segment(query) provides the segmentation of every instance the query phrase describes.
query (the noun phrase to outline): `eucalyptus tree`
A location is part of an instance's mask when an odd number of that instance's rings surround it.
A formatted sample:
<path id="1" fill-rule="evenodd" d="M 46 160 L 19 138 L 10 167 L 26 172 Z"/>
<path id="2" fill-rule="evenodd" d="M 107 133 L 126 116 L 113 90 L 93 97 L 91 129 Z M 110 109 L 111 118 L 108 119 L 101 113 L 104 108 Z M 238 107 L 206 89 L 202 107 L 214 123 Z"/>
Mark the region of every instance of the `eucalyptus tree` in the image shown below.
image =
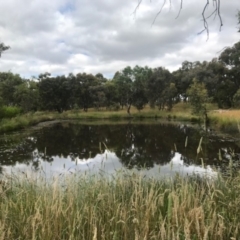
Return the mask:
<path id="1" fill-rule="evenodd" d="M 35 111 L 39 108 L 39 94 L 38 83 L 34 81 L 28 80 L 24 80 L 20 85 L 16 86 L 15 91 L 13 95 L 16 100 L 18 103 L 18 104 L 24 112 Z"/>
<path id="2" fill-rule="evenodd" d="M 233 97 L 233 99 L 234 107 L 235 107 L 239 108 L 240 106 L 240 88 L 239 88 Z"/>
<path id="3" fill-rule="evenodd" d="M 148 79 L 152 76 L 152 69 L 147 67 L 148 66 L 142 67 L 141 67 L 137 65 L 133 69 L 133 80 L 132 89 L 133 87 L 132 102 L 133 106 L 135 106 L 139 111 L 143 109 L 146 104 L 148 103 L 147 88 L 147 83 Z"/>
<path id="4" fill-rule="evenodd" d="M 0 75 L 0 95 L 2 99 L 3 104 L 9 106 L 16 106 L 19 104 L 18 100 L 14 97 L 14 93 L 16 89 L 16 87 L 22 84 L 23 83 L 23 79 L 18 74 L 14 74 L 10 72 L 1 72 Z"/>
<path id="5" fill-rule="evenodd" d="M 201 116 L 199 117 L 203 117 L 205 123 L 206 123 L 208 119 L 207 110 L 208 112 L 207 105 L 208 101 L 209 103 L 209 98 L 205 84 L 200 82 L 196 79 L 195 78 L 187 91 L 187 96 L 188 94 L 189 101 L 192 107 L 192 113 Z"/>
<path id="6" fill-rule="evenodd" d="M 104 85 L 104 89 L 106 101 L 105 100 L 106 108 L 109 109 L 118 110 L 119 106 L 118 98 L 119 100 L 118 94 L 118 90 L 116 84 L 116 82 L 112 80 L 108 80 Z"/>
<path id="7" fill-rule="evenodd" d="M 192 62 L 190 62 L 186 60 L 186 61 L 183 62 L 181 68 L 180 68 L 172 73 L 173 77 L 173 80 L 175 84 L 175 86 L 177 90 L 177 97 L 180 101 L 182 98 L 185 103 L 187 100 L 187 96 L 186 92 L 192 82 L 192 80 L 194 77 L 193 68 L 197 65 Z"/>
<path id="8" fill-rule="evenodd" d="M 219 86 L 221 92 L 225 92 L 226 97 L 225 98 L 227 107 L 231 107 L 233 102 L 233 97 L 234 95 L 240 87 L 240 41 L 236 43 L 231 47 L 226 48 L 220 55 L 218 61 L 224 65 L 226 69 L 225 74 L 225 79 L 221 83 Z M 221 94 L 221 98 L 223 94 Z"/>
<path id="9" fill-rule="evenodd" d="M 57 110 L 59 113 L 70 108 L 70 99 L 71 93 L 67 79 L 65 76 L 58 76 L 56 77 L 47 77 L 39 81 L 39 95 L 41 108 L 44 110 Z"/>
<path id="10" fill-rule="evenodd" d="M 155 107 L 155 105 L 157 105 L 159 109 L 164 109 L 166 103 L 165 90 L 170 84 L 172 80 L 172 74 L 166 69 L 162 67 L 160 67 L 153 69 L 153 71 L 152 76 L 148 79 L 147 84 L 148 97 L 149 101 L 151 107 Z"/>
<path id="11" fill-rule="evenodd" d="M 133 89 L 133 71 L 131 67 L 130 66 L 126 66 L 122 71 L 116 72 L 114 76 L 113 81 L 117 89 L 118 100 L 123 110 L 124 105 L 125 106 L 127 106 L 127 110 L 128 114 L 130 114 L 130 110 L 132 103 L 133 97 L 132 99 Z"/>
<path id="12" fill-rule="evenodd" d="M 82 73 L 78 73 L 76 76 L 77 81 L 80 85 L 79 100 L 79 105 L 84 111 L 88 111 L 88 108 L 93 107 L 94 103 L 94 94 L 96 89 L 95 89 L 99 82 L 98 80 L 94 75 L 90 74 Z"/>

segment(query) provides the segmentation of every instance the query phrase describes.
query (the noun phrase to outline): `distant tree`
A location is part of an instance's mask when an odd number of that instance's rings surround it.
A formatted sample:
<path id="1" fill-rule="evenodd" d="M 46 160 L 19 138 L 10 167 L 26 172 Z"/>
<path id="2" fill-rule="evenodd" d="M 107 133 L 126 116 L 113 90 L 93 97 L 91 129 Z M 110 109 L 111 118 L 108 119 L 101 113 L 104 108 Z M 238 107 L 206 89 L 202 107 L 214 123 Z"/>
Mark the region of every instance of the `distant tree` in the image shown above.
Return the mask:
<path id="1" fill-rule="evenodd" d="M 193 72 L 194 63 L 188 61 L 184 61 L 182 64 L 182 67 L 176 71 L 175 70 L 172 74 L 173 76 L 173 80 L 177 89 L 178 100 L 179 99 L 183 99 L 183 100 L 185 103 L 187 99 L 187 95 L 186 92 L 192 82 L 192 80 L 195 76 Z"/>
<path id="2" fill-rule="evenodd" d="M 51 75 L 51 73 L 47 72 L 39 74 L 38 79 L 39 81 L 49 78 Z"/>
<path id="3" fill-rule="evenodd" d="M 56 76 L 58 77 L 46 78 L 45 78 L 39 82 L 39 95 L 40 99 L 41 107 L 44 110 L 52 110 L 52 111 L 56 110 L 60 113 L 64 110 L 70 109 L 70 105 L 69 101 L 71 93 L 67 79 L 65 76 Z"/>
<path id="4" fill-rule="evenodd" d="M 38 83 L 34 81 L 29 81 L 25 80 L 20 85 L 16 86 L 14 94 L 13 93 L 14 97 L 18 103 L 18 104 L 24 112 L 35 111 L 38 109 L 39 105 L 39 96 Z"/>
<path id="5" fill-rule="evenodd" d="M 87 109 L 94 106 L 94 93 L 96 93 L 96 86 L 98 86 L 99 80 L 94 75 L 90 74 L 82 73 L 78 73 L 76 76 L 77 81 L 80 85 L 79 100 L 79 106 L 81 106 L 85 112 L 89 110 Z"/>
<path id="6" fill-rule="evenodd" d="M 158 106 L 159 110 L 164 109 L 164 108 L 166 101 L 164 94 L 165 89 L 168 87 L 171 82 L 172 78 L 172 74 L 166 69 L 162 67 L 161 67 L 154 69 L 151 77 L 148 79 L 147 84 L 148 97 L 150 104 L 151 107 L 155 107 L 156 104 Z"/>
<path id="7" fill-rule="evenodd" d="M 122 71 L 118 72 L 114 75 L 113 81 L 117 89 L 118 94 L 118 99 L 120 104 L 122 108 L 125 106 L 127 106 L 127 113 L 130 114 L 130 111 L 132 103 L 132 97 L 133 91 L 132 87 L 133 81 L 133 71 L 131 67 L 130 66 L 126 66 Z"/>
<path id="8" fill-rule="evenodd" d="M 106 106 L 109 110 L 110 109 L 118 110 L 119 107 L 118 96 L 117 86 L 116 86 L 114 81 L 110 80 L 109 81 L 108 80 L 104 86 L 104 90 L 106 99 Z"/>
<path id="9" fill-rule="evenodd" d="M 208 119 L 207 110 L 207 104 L 209 101 L 207 90 L 204 83 L 199 83 L 195 78 L 187 91 L 187 94 L 189 98 L 189 101 L 192 107 L 192 113 L 204 118 L 204 122 L 206 123 Z"/>
<path id="10" fill-rule="evenodd" d="M 234 107 L 235 107 L 239 108 L 240 106 L 240 87 L 233 97 L 233 99 Z"/>
<path id="11" fill-rule="evenodd" d="M 148 100 L 146 93 L 146 89 L 144 85 L 144 82 L 140 79 L 136 79 L 133 83 L 133 87 L 132 102 L 133 106 L 135 106 L 139 111 L 143 109 L 145 104 L 147 104 Z"/>
<path id="12" fill-rule="evenodd" d="M 163 98 L 165 99 L 164 101 L 168 111 L 171 111 L 174 103 L 177 100 L 175 100 L 177 96 L 177 88 L 176 88 L 174 83 L 170 83 L 165 89 L 163 93 Z"/>
<path id="13" fill-rule="evenodd" d="M 148 103 L 147 90 L 147 83 L 148 79 L 152 76 L 152 69 L 151 69 L 147 67 L 141 67 L 137 65 L 133 69 L 133 82 L 132 87 L 133 91 L 132 96 L 132 103 L 139 111 L 143 109 L 146 104 Z"/>
<path id="14" fill-rule="evenodd" d="M 18 101 L 14 96 L 15 91 L 17 87 L 23 83 L 23 79 L 17 74 L 14 74 L 10 72 L 1 72 L 0 75 L 0 95 L 2 99 L 4 105 L 11 106 L 18 106 L 19 102 Z"/>

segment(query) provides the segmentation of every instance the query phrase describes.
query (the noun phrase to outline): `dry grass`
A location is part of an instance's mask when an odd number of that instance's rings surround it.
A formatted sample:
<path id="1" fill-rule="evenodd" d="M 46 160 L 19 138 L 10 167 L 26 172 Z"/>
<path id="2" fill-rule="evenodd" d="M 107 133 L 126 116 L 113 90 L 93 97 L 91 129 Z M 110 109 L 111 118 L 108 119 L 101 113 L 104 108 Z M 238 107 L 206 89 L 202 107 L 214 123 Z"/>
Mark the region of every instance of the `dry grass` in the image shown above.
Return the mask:
<path id="1" fill-rule="evenodd" d="M 235 131 L 239 130 L 240 132 L 240 110 L 219 110 L 215 111 L 212 111 L 210 114 L 210 119 L 213 124 L 220 129 L 225 130 L 225 129 Z"/>
<path id="2" fill-rule="evenodd" d="M 143 178 L 136 175 L 124 175 L 120 173 L 112 180 L 95 176 L 90 178 L 73 176 L 59 183 L 56 179 L 52 184 L 47 184 L 43 181 L 29 179 L 14 181 L 6 186 L 1 185 L 0 212 L 0 239 L 86 239 L 123 239 L 127 240 L 132 239 L 163 239 L 187 239 L 191 240 L 198 239 L 224 239 L 240 239 L 240 233 L 240 175 L 224 180 L 220 178 L 214 181 L 205 179 L 193 178 L 189 179 L 177 177 L 173 180 L 156 180 Z"/>

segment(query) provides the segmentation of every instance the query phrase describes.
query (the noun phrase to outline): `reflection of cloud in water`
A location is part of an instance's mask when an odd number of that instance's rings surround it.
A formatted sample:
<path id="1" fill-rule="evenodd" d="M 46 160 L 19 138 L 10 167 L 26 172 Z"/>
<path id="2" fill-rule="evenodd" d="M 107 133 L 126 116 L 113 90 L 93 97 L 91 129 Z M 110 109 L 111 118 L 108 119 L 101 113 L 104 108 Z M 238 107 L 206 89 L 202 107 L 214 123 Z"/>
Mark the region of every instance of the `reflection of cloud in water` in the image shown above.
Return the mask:
<path id="1" fill-rule="evenodd" d="M 206 168 L 192 164 L 193 165 L 186 165 L 182 159 L 181 158 L 182 155 L 180 153 L 176 152 L 170 163 L 167 164 L 161 167 L 165 175 L 168 173 L 171 175 L 174 173 L 178 173 L 184 175 L 190 175 L 195 174 L 211 176 L 216 176 L 217 173 L 209 166 L 206 167 Z"/>
<path id="2" fill-rule="evenodd" d="M 53 162 L 50 163 L 39 159 L 39 174 L 43 176 L 48 178 L 52 176 L 56 176 L 64 174 L 83 173 L 87 173 L 93 175 L 100 173 L 103 175 L 109 176 L 113 175 L 118 171 L 123 170 L 129 172 L 140 173 L 141 175 L 155 178 L 170 177 L 176 175 L 177 173 L 183 176 L 188 175 L 197 174 L 201 176 L 210 176 L 212 177 L 217 175 L 209 165 L 205 168 L 195 165 L 186 165 L 181 158 L 181 154 L 176 152 L 173 157 L 171 161 L 167 164 L 161 166 L 161 165 L 154 164 L 154 167 L 149 169 L 143 169 L 139 170 L 135 169 L 127 170 L 122 164 L 119 160 L 115 153 L 108 150 L 105 150 L 102 154 L 98 154 L 93 158 L 84 159 L 77 158 L 73 161 L 70 156 L 66 158 L 55 156 L 53 158 Z M 37 175 L 37 173 L 33 171 L 33 166 L 31 163 L 30 165 L 20 164 L 17 163 L 14 167 L 5 167 L 5 172 L 9 174 L 14 173 L 23 172 L 29 175 Z"/>

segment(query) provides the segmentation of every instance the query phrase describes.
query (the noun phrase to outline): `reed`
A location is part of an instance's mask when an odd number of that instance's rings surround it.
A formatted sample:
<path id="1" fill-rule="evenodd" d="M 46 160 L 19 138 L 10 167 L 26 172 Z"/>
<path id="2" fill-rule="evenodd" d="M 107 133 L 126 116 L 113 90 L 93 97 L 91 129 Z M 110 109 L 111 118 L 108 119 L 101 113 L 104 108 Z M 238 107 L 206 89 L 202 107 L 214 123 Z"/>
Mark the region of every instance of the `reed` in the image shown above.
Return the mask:
<path id="1" fill-rule="evenodd" d="M 110 178 L 95 176 L 80 176 L 74 175 L 60 179 L 55 179 L 50 183 L 40 179 L 32 178 L 20 179 L 12 178 L 6 183 L 1 181 L 0 216 L 0 239 L 103 239 L 192 239 L 240 239 L 240 233 L 240 174 L 224 180 L 220 176 L 216 179 L 201 179 L 197 177 L 185 178 L 177 176 L 172 179 L 153 180 L 140 175 L 120 172 Z"/>

